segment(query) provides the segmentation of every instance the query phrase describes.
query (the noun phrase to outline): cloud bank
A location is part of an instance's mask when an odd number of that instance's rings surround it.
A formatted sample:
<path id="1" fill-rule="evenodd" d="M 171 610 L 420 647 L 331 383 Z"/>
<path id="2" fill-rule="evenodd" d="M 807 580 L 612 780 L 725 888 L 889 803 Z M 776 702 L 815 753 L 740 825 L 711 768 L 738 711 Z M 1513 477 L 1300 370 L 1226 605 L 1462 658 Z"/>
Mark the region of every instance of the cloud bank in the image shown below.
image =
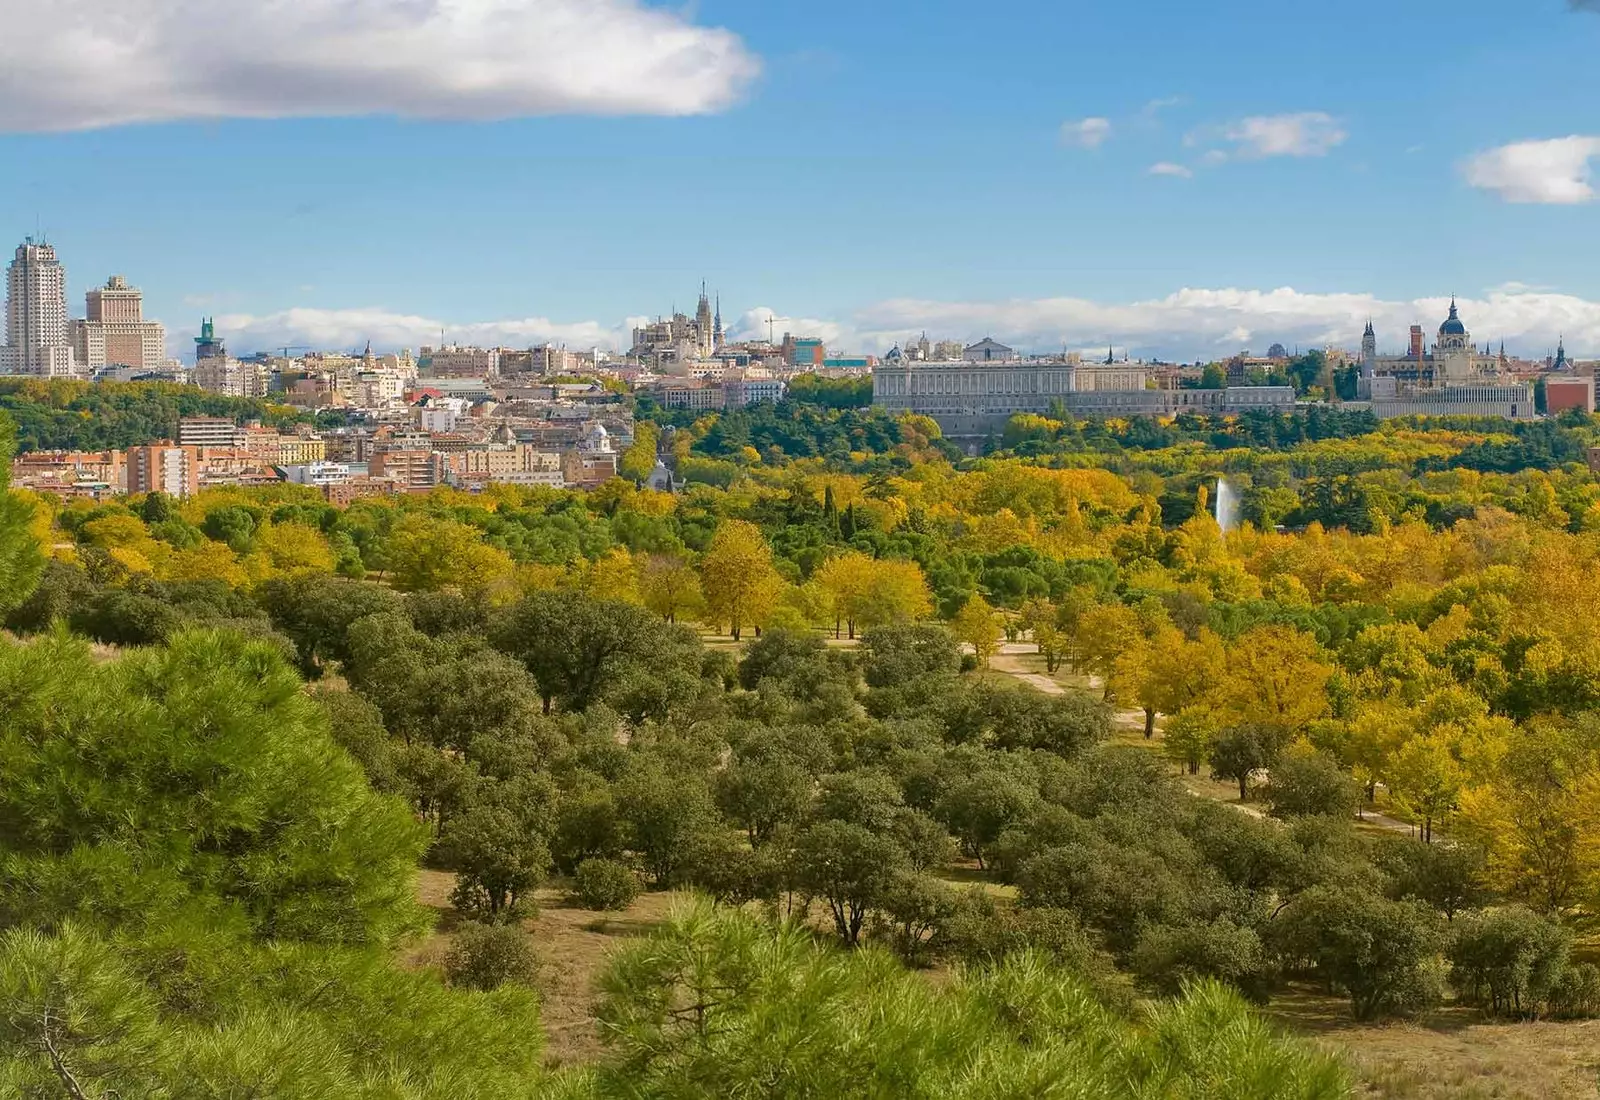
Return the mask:
<path id="1" fill-rule="evenodd" d="M 1600 156 L 1600 136 L 1574 136 L 1555 139 L 1518 142 L 1479 153 L 1463 165 L 1463 175 L 1471 186 L 1494 193 L 1508 203 L 1579 204 L 1593 201 L 1595 197 L 1590 160 Z"/>
<path id="2" fill-rule="evenodd" d="M 766 339 L 768 317 L 774 318 L 773 335 L 819 336 L 836 352 L 882 352 L 926 332 L 934 339 L 974 341 L 988 334 L 1022 350 L 1041 352 L 1118 346 L 1138 356 L 1180 361 L 1215 358 L 1246 350 L 1261 352 L 1274 342 L 1306 348 L 1330 345 L 1356 350 L 1368 317 L 1374 321 L 1384 351 L 1403 351 L 1410 325 L 1421 324 L 1431 341 L 1448 311 L 1448 296 L 1391 301 L 1367 293 L 1307 293 L 1288 289 L 1187 288 L 1163 297 L 1118 304 L 1071 297 L 959 302 L 892 298 L 836 320 L 784 315 L 764 306 L 746 311 L 729 321 L 731 339 Z M 550 342 L 574 348 L 625 350 L 634 318 L 615 326 L 596 321 L 559 322 L 540 317 L 462 324 L 384 309 L 339 310 L 299 308 L 268 315 L 219 314 L 217 328 L 236 354 L 294 344 L 333 350 L 358 350 L 369 340 L 381 351 L 439 343 L 441 327 L 451 343 L 523 347 Z M 1478 344 L 1505 341 L 1511 353 L 1540 358 L 1564 336 L 1570 354 L 1600 358 L 1600 301 L 1510 284 L 1458 302 L 1462 316 Z M 171 332 L 173 352 L 191 353 L 192 329 Z"/>
<path id="3" fill-rule="evenodd" d="M 925 330 L 936 337 L 976 340 L 987 334 L 1021 349 L 1039 352 L 1128 346 L 1134 355 L 1185 361 L 1229 355 L 1244 350 L 1262 352 L 1273 342 L 1306 348 L 1330 345 L 1357 350 L 1368 317 L 1374 321 L 1384 350 L 1403 351 L 1410 325 L 1421 324 L 1431 341 L 1448 312 L 1450 298 L 1443 296 L 1400 301 L 1363 293 L 1305 293 L 1287 287 L 1270 290 L 1185 288 L 1165 297 L 1121 304 L 1077 298 L 1021 299 L 993 302 L 946 302 L 911 299 L 888 300 L 859 312 L 850 328 L 864 347 L 879 351 Z M 1600 303 L 1556 293 L 1506 286 L 1459 302 L 1462 317 L 1478 343 L 1505 341 L 1511 353 L 1540 357 L 1564 335 L 1570 353 L 1600 356 Z"/>
<path id="4" fill-rule="evenodd" d="M 445 342 L 462 345 L 528 347 L 551 343 L 579 350 L 594 348 L 627 350 L 624 329 L 591 321 L 563 323 L 541 317 L 457 324 L 438 319 L 379 308 L 335 309 L 295 308 L 270 314 L 220 313 L 214 318 L 217 332 L 226 342 L 231 354 L 243 355 L 295 345 L 328 351 L 357 351 L 369 341 L 381 352 L 439 344 L 442 330 Z M 187 357 L 193 353 L 192 339 L 199 330 L 194 326 L 169 330 L 169 352 Z"/>
<path id="5" fill-rule="evenodd" d="M 287 0 L 0 0 L 0 130 L 53 131 L 189 119 L 383 115 L 436 119 L 489 119 L 566 113 L 688 115 L 721 110 L 736 101 L 759 71 L 759 61 L 731 31 L 696 26 L 681 14 L 648 6 L 641 0 Z"/>

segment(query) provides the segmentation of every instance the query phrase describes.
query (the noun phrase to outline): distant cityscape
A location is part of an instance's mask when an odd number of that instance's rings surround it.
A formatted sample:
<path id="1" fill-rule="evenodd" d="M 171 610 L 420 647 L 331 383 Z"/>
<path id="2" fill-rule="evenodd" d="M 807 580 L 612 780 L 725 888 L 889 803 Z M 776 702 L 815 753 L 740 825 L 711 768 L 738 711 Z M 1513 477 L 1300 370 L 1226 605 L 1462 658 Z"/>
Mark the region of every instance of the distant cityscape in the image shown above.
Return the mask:
<path id="1" fill-rule="evenodd" d="M 990 336 L 971 344 L 917 334 L 882 356 L 840 354 L 815 334 L 769 331 L 766 339 L 730 341 L 719 300 L 702 285 L 693 315 L 677 312 L 634 328 L 626 352 L 544 345 L 524 348 L 441 345 L 381 353 L 292 346 L 235 357 L 211 317 L 203 319 L 191 363 L 170 357 L 163 325 L 144 317 L 142 292 L 118 274 L 87 293 L 83 318 L 69 316 L 66 269 L 52 245 L 29 238 L 18 246 L 6 274 L 6 342 L 0 349 L 0 375 L 91 383 L 164 382 L 336 416 L 340 426 L 315 429 L 302 422 L 290 433 L 221 418 L 184 418 L 174 438 L 121 451 L 24 454 L 15 464 L 17 485 L 62 496 L 103 496 L 159 490 L 182 498 L 208 486 L 290 482 L 316 487 L 332 500 L 449 486 L 476 490 L 492 484 L 593 488 L 618 475 L 620 454 L 635 442 L 631 393 L 667 408 L 712 413 L 783 401 L 795 376 L 871 379 L 873 404 L 891 413 L 928 416 L 948 438 L 974 448 L 1017 415 L 1113 417 L 1281 413 L 1315 401 L 1371 410 L 1378 417 L 1470 415 L 1523 419 L 1575 409 L 1594 412 L 1596 364 L 1569 361 L 1564 345 L 1544 360 L 1523 360 L 1474 342 L 1454 302 L 1430 346 L 1423 326 L 1413 324 L 1399 353 L 1380 353 L 1380 335 L 1369 322 L 1355 351 L 1332 346 L 1294 355 L 1281 345 L 1208 363 L 1178 364 L 1134 360 L 1109 349 L 1104 361 L 1077 354 L 1027 355 Z M 665 450 L 648 480 L 661 489 L 677 484 Z"/>

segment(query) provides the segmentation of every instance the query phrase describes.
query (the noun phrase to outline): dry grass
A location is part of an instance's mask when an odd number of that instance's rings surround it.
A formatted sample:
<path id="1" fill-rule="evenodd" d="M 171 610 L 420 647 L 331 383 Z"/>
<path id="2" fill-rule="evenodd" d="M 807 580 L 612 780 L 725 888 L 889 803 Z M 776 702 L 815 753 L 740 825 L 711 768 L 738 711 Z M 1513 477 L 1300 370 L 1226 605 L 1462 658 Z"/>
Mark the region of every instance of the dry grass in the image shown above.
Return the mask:
<path id="1" fill-rule="evenodd" d="M 1360 1024 L 1349 1019 L 1347 1001 L 1299 991 L 1276 999 L 1267 1011 L 1293 1031 L 1308 1034 L 1347 1061 L 1361 1082 L 1356 1096 L 1393 1100 L 1575 1100 L 1600 1096 L 1600 1022 L 1487 1023 L 1467 1009 L 1443 1009 L 1422 1023 Z"/>

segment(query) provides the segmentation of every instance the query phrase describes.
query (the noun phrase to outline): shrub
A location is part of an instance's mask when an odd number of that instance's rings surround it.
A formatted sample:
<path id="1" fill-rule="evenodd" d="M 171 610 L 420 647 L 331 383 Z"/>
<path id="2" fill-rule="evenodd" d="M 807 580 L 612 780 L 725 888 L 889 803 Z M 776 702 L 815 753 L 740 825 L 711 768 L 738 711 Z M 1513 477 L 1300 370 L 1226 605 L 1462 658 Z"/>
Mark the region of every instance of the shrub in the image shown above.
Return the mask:
<path id="1" fill-rule="evenodd" d="M 487 992 L 492 991 L 507 983 L 531 984 L 537 973 L 537 959 L 525 934 L 516 926 L 468 924 L 456 934 L 445 960 L 446 975 L 451 986 Z"/>
<path id="2" fill-rule="evenodd" d="M 1559 922 L 1517 905 L 1478 914 L 1460 921 L 1448 953 L 1451 964 L 1451 981 L 1463 999 L 1497 1015 L 1537 1017 L 1561 1000 L 1565 976 L 1570 970 L 1571 933 Z M 1583 1000 L 1582 978 L 1574 978 L 1575 985 L 1565 990 L 1569 998 Z"/>
<path id="3" fill-rule="evenodd" d="M 606 911 L 624 910 L 638 897 L 641 888 L 638 878 L 632 869 L 617 860 L 602 858 L 593 858 L 583 861 L 578 867 L 575 878 L 575 895 L 585 908 Z"/>

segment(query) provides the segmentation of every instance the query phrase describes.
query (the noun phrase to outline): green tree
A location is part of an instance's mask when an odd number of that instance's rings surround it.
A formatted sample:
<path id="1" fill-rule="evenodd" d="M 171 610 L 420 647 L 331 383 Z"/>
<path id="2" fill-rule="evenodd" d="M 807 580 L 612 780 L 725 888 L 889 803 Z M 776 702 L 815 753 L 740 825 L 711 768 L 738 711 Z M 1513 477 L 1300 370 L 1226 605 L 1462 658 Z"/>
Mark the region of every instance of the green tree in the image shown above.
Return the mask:
<path id="1" fill-rule="evenodd" d="M 330 738 L 326 711 L 301 691 L 299 680 L 274 647 L 226 633 L 200 632 L 179 635 L 166 647 L 131 652 L 112 662 L 96 662 L 83 644 L 61 637 L 0 647 L 0 681 L 8 704 L 0 710 L 0 742 L 12 747 L 0 757 L 0 829 L 10 856 L 0 866 L 0 921 L 48 924 L 76 914 L 174 913 L 190 905 L 225 904 L 262 937 L 323 942 L 385 942 L 415 926 L 419 915 L 409 883 L 423 844 L 422 831 L 401 801 L 373 794 L 357 764 Z"/>
<path id="2" fill-rule="evenodd" d="M 505 808 L 485 805 L 472 807 L 448 823 L 438 843 L 437 858 L 457 873 L 457 884 L 451 896 L 453 904 L 461 911 L 486 922 L 500 922 L 522 916 L 526 908 L 526 896 L 543 881 L 551 866 L 551 856 L 543 838 L 530 833 L 525 825 Z"/>
<path id="3" fill-rule="evenodd" d="M 791 873 L 796 888 L 806 895 L 824 900 L 834 920 L 836 932 L 846 945 L 857 945 L 868 912 L 882 904 L 904 860 L 903 853 L 891 839 L 873 834 L 862 826 L 839 820 L 825 820 L 804 830 L 795 838 Z"/>
<path id="4" fill-rule="evenodd" d="M 1358 888 L 1317 886 L 1300 895 L 1286 909 L 1274 928 L 1277 949 L 1288 959 L 1310 964 L 1321 979 L 1348 994 L 1355 1019 L 1368 1020 L 1387 1015 L 1410 1015 L 1432 1006 L 1440 998 L 1439 982 L 1429 966 L 1441 946 L 1434 914 L 1419 903 L 1392 901 Z"/>
<path id="5" fill-rule="evenodd" d="M 6 615 L 26 601 L 39 579 L 44 563 L 40 548 L 30 529 L 33 516 L 32 506 L 20 496 L 9 489 L 10 462 L 14 449 L 14 435 L 11 420 L 0 411 L 0 617 Z"/>
<path id="6" fill-rule="evenodd" d="M 1282 754 L 1272 763 L 1265 796 L 1274 817 L 1323 816 L 1349 817 L 1354 814 L 1360 798 L 1359 785 L 1334 759 L 1313 750 L 1305 751 L 1290 750 Z"/>
<path id="7" fill-rule="evenodd" d="M 492 627 L 491 637 L 496 647 L 522 661 L 536 681 L 547 713 L 558 702 L 564 710 L 582 711 L 592 704 L 631 667 L 647 667 L 658 677 L 671 667 L 674 657 L 689 657 L 679 636 L 640 607 L 615 601 L 595 600 L 574 591 L 538 592 L 506 611 Z"/>

